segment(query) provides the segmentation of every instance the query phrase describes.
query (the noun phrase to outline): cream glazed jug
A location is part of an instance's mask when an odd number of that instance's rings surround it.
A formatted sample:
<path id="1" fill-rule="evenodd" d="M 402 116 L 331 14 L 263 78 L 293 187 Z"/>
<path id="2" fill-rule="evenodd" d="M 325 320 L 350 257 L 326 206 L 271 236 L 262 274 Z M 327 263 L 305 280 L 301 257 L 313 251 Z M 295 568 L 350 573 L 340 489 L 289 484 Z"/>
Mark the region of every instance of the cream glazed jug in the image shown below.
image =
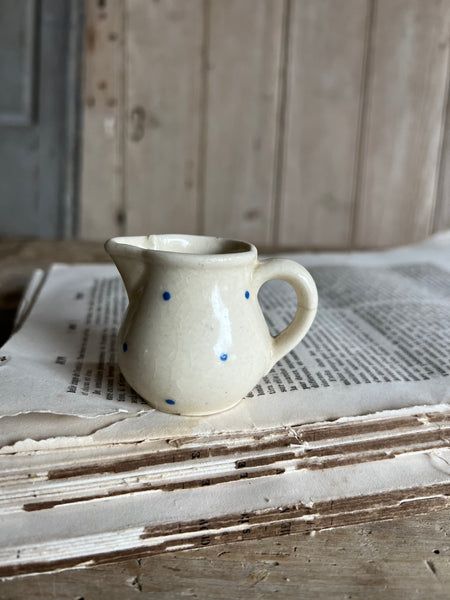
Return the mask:
<path id="1" fill-rule="evenodd" d="M 165 412 L 186 415 L 207 415 L 227 409 L 238 403 L 278 361 L 302 339 L 313 322 L 317 307 L 317 290 L 311 275 L 296 262 L 285 259 L 270 259 L 259 261 L 255 246 L 246 242 L 212 237 L 172 234 L 112 238 L 105 245 L 123 279 L 129 299 L 129 306 L 118 336 L 118 362 L 125 379 L 152 407 Z M 269 279 L 281 279 L 292 285 L 297 294 L 298 304 L 296 315 L 288 327 L 275 337 L 271 337 L 257 297 L 259 288 Z"/>

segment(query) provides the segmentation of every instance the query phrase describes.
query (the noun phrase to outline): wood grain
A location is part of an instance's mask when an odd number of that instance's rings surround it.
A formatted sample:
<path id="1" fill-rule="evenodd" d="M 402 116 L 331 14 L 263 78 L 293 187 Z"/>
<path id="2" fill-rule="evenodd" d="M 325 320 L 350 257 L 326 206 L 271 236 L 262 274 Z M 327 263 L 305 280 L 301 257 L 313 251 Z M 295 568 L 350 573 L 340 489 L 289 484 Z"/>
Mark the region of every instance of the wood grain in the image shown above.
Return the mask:
<path id="1" fill-rule="evenodd" d="M 255 243 L 267 245 L 272 244 L 272 226 L 274 203 L 274 181 L 276 150 L 277 114 L 280 92 L 279 79 L 281 50 L 285 1 L 259 0 L 212 0 L 210 7 L 209 55 L 208 60 L 205 163 L 204 229 L 205 233 L 248 239 Z"/>
<path id="2" fill-rule="evenodd" d="M 450 3 L 446 0 L 423 2 L 419 0 L 378 0 L 376 3 L 371 41 L 361 161 L 358 201 L 354 235 L 356 247 L 375 247 L 414 242 L 430 234 L 433 217 L 444 111 L 447 91 L 448 45 L 450 18 Z"/>
<path id="3" fill-rule="evenodd" d="M 445 230 L 450 228 L 450 102 L 448 101 L 449 87 L 449 81 L 447 81 L 447 89 L 446 93 L 447 101 L 443 140 L 442 145 L 441 159 L 439 167 L 439 178 L 437 195 L 434 216 L 433 231 Z"/>
<path id="4" fill-rule="evenodd" d="M 338 248 L 348 246 L 351 234 L 353 189 L 358 142 L 358 130 L 366 37 L 368 22 L 368 1 L 346 0 L 339 2 L 332 0 L 303 0 L 292 4 L 287 71 L 287 100 L 278 239 L 281 246 L 318 248 L 316 247 Z"/>
<path id="5" fill-rule="evenodd" d="M 85 239 L 104 239 L 123 233 L 123 151 L 122 147 L 123 123 L 123 5 L 120 0 L 111 0 L 106 4 L 91 0 L 86 0 L 86 14 L 84 56 L 82 159 L 80 235 Z"/>
<path id="6" fill-rule="evenodd" d="M 127 218 L 126 230 L 130 235 L 167 232 L 196 233 L 198 225 L 198 160 L 200 133 L 201 77 L 203 26 L 202 2 L 198 0 L 162 0 L 156 3 L 144 0 L 130 0 L 126 2 L 126 141 L 125 145 L 126 163 L 125 189 Z"/>
<path id="7" fill-rule="evenodd" d="M 449 174 L 450 133 L 444 133 L 448 89 L 450 0 L 225 0 L 86 1 L 86 21 L 81 202 L 81 237 L 103 240 L 111 235 L 174 231 L 223 235 L 248 239 L 266 248 L 318 248 L 377 247 L 415 242 L 433 231 L 450 227 Z"/>
<path id="8" fill-rule="evenodd" d="M 98 600 L 126 600 L 138 597 L 147 599 L 172 600 L 188 598 L 227 600 L 231 598 L 249 600 L 271 599 L 276 595 L 288 600 L 343 600 L 379 600 L 388 598 L 393 600 L 422 599 L 447 600 L 450 581 L 450 549 L 447 523 L 450 515 L 448 510 L 440 513 L 396 520 L 394 528 L 392 522 L 369 523 L 320 532 L 315 535 L 296 534 L 211 547 L 90 568 L 9 580 L 0 583 L 0 596 L 10 600 L 37 599 L 73 600 L 94 598 Z"/>

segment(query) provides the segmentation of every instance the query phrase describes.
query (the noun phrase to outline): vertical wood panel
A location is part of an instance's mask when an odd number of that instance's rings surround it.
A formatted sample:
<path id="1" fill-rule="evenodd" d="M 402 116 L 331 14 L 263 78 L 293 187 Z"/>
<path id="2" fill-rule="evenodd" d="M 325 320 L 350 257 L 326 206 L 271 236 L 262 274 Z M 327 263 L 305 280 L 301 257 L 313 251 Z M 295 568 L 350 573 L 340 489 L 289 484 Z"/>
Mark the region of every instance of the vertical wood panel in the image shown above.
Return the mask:
<path id="1" fill-rule="evenodd" d="M 287 79 L 287 99 L 278 238 L 281 246 L 338 248 L 348 246 L 351 233 L 353 188 L 356 156 L 358 148 L 358 131 L 366 37 L 369 13 L 367 0 L 294 0 L 292 4 Z"/>
<path id="2" fill-rule="evenodd" d="M 439 190 L 437 185 L 444 111 L 448 89 L 448 52 L 450 0 L 190 0 L 86 0 L 83 150 L 81 192 L 81 235 L 90 238 L 105 238 L 115 234 L 170 231 L 199 232 L 245 238 L 263 245 L 322 248 L 382 246 L 417 241 L 434 229 L 450 228 L 450 118 L 443 144 Z"/>
<path id="3" fill-rule="evenodd" d="M 359 247 L 407 243 L 423 238 L 430 232 L 436 191 L 436 180 L 447 82 L 450 3 L 446 0 L 378 0 L 375 10 L 369 66 L 367 104 L 365 112 L 365 126 L 361 159 L 358 208 L 356 218 L 355 243 Z"/>
<path id="4" fill-rule="evenodd" d="M 81 236 L 90 239 L 102 239 L 121 233 L 123 229 L 121 225 L 123 218 L 123 154 L 122 150 L 123 118 L 123 5 L 121 0 L 109 0 L 103 3 L 96 0 L 86 0 L 86 16 L 84 54 L 83 125 L 81 199 Z"/>
<path id="5" fill-rule="evenodd" d="M 211 0 L 210 17 L 207 106 L 207 124 L 205 166 L 205 192 L 204 221 L 206 233 L 249 239 L 255 243 L 270 244 L 272 240 L 273 201 L 281 43 L 285 2 L 268 0 Z"/>
<path id="6" fill-rule="evenodd" d="M 440 166 L 438 189 L 434 216 L 433 231 L 437 231 L 450 229 L 450 121 L 449 82 L 449 72 L 448 74 L 446 97 L 446 112 Z"/>
<path id="7" fill-rule="evenodd" d="M 144 0 L 127 0 L 126 5 L 127 18 L 126 77 L 127 129 L 125 146 L 126 158 L 126 177 L 125 184 L 127 215 L 126 231 L 134 234 L 141 233 L 176 232 L 195 233 L 198 225 L 198 154 L 200 134 L 201 62 L 203 28 L 202 5 L 201 0 L 161 0 L 155 3 Z"/>

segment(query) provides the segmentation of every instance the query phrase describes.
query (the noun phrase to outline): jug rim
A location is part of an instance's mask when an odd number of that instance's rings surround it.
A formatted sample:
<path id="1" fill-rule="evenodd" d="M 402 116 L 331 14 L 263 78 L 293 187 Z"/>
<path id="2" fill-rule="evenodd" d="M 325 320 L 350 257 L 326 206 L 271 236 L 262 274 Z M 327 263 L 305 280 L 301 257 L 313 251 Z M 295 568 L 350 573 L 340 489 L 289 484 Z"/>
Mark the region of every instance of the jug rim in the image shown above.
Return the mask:
<path id="1" fill-rule="evenodd" d="M 105 250 L 112 256 L 138 256 L 142 260 L 153 262 L 160 260 L 165 263 L 183 264 L 187 265 L 210 264 L 230 264 L 234 265 L 249 262 L 257 258 L 257 248 L 249 242 L 230 238 L 188 234 L 151 234 L 140 236 L 121 236 L 110 238 L 105 244 Z"/>

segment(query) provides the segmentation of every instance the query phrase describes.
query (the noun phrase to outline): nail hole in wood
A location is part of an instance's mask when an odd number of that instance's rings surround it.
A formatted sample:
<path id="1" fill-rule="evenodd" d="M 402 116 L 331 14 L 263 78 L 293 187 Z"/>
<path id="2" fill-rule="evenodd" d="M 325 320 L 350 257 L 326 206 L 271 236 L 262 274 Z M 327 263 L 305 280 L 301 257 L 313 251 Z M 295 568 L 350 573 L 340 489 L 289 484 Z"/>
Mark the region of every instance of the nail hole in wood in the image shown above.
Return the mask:
<path id="1" fill-rule="evenodd" d="M 126 214 L 124 210 L 118 210 L 116 214 L 116 221 L 118 225 L 124 225 L 126 221 Z"/>

